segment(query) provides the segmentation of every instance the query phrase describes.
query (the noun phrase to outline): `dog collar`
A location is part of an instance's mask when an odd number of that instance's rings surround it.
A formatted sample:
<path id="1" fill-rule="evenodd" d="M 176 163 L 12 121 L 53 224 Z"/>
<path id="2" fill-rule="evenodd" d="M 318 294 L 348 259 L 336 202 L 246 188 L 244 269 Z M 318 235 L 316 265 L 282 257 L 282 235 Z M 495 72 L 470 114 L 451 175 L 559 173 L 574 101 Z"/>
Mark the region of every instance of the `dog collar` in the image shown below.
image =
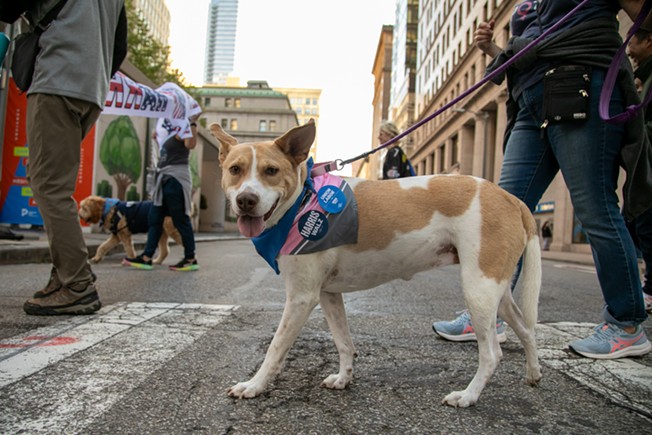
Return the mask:
<path id="1" fill-rule="evenodd" d="M 118 199 L 112 198 L 106 198 L 101 218 L 99 224 L 101 227 L 104 223 L 104 220 L 110 211 L 119 201 Z"/>

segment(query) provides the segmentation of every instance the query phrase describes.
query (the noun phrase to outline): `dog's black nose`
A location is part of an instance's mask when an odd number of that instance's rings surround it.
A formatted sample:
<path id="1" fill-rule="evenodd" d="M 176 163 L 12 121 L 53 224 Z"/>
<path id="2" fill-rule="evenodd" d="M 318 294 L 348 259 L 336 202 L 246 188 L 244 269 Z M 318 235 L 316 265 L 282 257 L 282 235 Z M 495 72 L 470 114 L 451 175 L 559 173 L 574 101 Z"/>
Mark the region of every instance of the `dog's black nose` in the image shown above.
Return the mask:
<path id="1" fill-rule="evenodd" d="M 241 211 L 246 212 L 250 212 L 256 207 L 259 200 L 258 196 L 252 193 L 248 192 L 243 192 L 237 196 L 236 201 L 238 206 Z"/>

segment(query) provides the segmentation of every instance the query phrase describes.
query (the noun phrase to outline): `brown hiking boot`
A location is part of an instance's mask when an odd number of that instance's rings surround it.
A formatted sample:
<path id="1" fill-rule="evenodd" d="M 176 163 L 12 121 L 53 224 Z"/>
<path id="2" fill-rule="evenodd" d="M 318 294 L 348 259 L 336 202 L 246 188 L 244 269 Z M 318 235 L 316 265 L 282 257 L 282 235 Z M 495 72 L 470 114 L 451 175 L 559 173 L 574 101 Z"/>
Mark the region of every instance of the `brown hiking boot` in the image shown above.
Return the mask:
<path id="1" fill-rule="evenodd" d="M 24 304 L 24 310 L 27 314 L 34 315 L 79 315 L 92 314 L 101 308 L 101 303 L 98 296 L 96 286 L 90 282 L 84 291 L 75 291 L 66 286 L 43 297 L 28 299 Z"/>
<path id="2" fill-rule="evenodd" d="M 58 290 L 62 287 L 62 285 L 58 278 L 57 272 L 55 267 L 53 266 L 51 270 L 50 278 L 48 282 L 44 288 L 36 292 L 33 296 L 33 298 L 37 299 L 45 297 Z"/>
<path id="3" fill-rule="evenodd" d="M 33 298 L 37 299 L 45 297 L 58 290 L 63 286 L 59 279 L 57 272 L 56 267 L 52 266 L 51 272 L 49 280 L 45 287 L 34 294 Z M 91 271 L 92 279 L 92 283 L 96 282 L 97 278 L 96 274 Z"/>

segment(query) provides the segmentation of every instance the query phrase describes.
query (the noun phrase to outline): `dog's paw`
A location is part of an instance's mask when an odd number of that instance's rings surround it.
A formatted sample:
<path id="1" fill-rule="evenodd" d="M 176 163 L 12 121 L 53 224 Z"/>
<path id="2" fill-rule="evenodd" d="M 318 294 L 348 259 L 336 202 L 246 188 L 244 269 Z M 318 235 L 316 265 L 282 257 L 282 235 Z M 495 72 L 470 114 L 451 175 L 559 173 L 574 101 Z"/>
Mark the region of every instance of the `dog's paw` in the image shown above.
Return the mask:
<path id="1" fill-rule="evenodd" d="M 244 398 L 253 398 L 261 394 L 264 388 L 259 387 L 254 383 L 250 381 L 239 383 L 229 388 L 227 392 L 229 396 L 241 399 Z"/>
<path id="2" fill-rule="evenodd" d="M 332 374 L 322 381 L 321 386 L 326 388 L 340 390 L 345 388 L 351 382 L 352 378 L 349 376 L 341 376 L 338 374 Z"/>
<path id="3" fill-rule="evenodd" d="M 537 367 L 531 371 L 529 369 L 526 378 L 526 384 L 534 387 L 538 386 L 539 382 L 542 378 L 542 375 L 539 367 Z"/>
<path id="4" fill-rule="evenodd" d="M 474 396 L 464 391 L 455 391 L 445 396 L 443 400 L 442 399 L 442 404 L 454 407 L 459 407 L 463 408 L 468 407 L 474 405 L 477 401 L 478 397 L 474 397 Z"/>

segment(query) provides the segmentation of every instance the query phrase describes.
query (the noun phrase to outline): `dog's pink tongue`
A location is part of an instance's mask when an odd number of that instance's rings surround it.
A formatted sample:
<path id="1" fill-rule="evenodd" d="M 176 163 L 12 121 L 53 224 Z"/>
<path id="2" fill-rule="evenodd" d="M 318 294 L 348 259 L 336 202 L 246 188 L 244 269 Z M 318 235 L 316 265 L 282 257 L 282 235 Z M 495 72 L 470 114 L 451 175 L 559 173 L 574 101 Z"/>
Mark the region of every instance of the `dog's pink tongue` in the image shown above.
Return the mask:
<path id="1" fill-rule="evenodd" d="M 241 234 L 246 237 L 255 237 L 262 233 L 264 229 L 264 221 L 263 217 L 239 216 L 237 220 L 238 227 Z"/>

